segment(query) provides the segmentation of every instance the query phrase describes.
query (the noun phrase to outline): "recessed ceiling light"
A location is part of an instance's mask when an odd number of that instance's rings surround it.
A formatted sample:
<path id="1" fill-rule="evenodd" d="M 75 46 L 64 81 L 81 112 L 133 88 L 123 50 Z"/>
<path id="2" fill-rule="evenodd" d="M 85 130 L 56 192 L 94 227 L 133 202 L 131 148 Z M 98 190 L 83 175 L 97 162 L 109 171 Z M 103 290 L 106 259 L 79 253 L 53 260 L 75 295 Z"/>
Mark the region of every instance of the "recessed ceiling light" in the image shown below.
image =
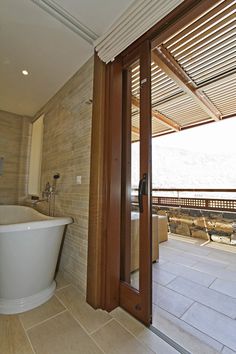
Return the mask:
<path id="1" fill-rule="evenodd" d="M 22 74 L 26 76 L 30 73 L 26 70 L 22 70 Z"/>

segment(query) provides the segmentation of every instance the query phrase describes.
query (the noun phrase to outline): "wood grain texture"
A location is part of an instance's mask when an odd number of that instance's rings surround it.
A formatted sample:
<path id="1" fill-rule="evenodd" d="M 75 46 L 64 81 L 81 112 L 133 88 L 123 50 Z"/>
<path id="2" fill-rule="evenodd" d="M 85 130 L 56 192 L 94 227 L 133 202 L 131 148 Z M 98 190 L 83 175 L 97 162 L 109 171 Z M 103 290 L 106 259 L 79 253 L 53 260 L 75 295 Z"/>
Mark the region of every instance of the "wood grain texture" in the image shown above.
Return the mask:
<path id="1" fill-rule="evenodd" d="M 103 207 L 104 203 L 105 188 L 104 181 L 104 166 L 105 162 L 104 157 L 105 114 L 105 91 L 106 67 L 95 52 L 94 61 L 94 76 L 93 99 L 92 124 L 91 155 L 91 162 L 90 162 L 92 171 L 90 179 L 90 187 L 89 191 L 90 195 L 89 202 L 88 251 L 88 255 L 87 300 L 89 304 L 95 308 L 102 307 L 102 301 L 104 286 L 102 274 L 104 274 L 104 266 L 103 262 L 104 258 L 104 244 L 103 240 L 104 214 L 103 216 L 104 211 Z"/>

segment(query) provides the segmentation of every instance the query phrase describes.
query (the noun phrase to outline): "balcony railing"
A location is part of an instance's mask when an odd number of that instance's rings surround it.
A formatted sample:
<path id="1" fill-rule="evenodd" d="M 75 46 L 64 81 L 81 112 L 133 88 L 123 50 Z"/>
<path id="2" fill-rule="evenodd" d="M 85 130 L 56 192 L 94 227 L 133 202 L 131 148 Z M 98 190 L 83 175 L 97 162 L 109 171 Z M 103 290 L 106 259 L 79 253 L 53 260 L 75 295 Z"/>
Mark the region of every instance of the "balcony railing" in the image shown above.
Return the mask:
<path id="1" fill-rule="evenodd" d="M 203 209 L 219 211 L 223 211 L 236 212 L 236 189 L 178 189 L 153 189 L 153 193 L 152 202 L 154 206 L 165 207 L 176 207 L 198 209 Z M 223 193 L 225 198 L 208 197 L 208 198 L 203 197 L 195 198 L 197 197 L 183 196 L 188 193 L 206 194 L 209 196 L 209 194 L 216 194 Z M 138 200 L 137 195 L 138 189 L 133 189 L 132 198 L 132 203 L 137 204 Z M 231 195 L 231 199 L 226 199 L 225 197 L 227 194 Z M 235 199 L 232 199 L 232 193 L 235 194 Z M 172 194 L 172 196 L 169 195 Z"/>

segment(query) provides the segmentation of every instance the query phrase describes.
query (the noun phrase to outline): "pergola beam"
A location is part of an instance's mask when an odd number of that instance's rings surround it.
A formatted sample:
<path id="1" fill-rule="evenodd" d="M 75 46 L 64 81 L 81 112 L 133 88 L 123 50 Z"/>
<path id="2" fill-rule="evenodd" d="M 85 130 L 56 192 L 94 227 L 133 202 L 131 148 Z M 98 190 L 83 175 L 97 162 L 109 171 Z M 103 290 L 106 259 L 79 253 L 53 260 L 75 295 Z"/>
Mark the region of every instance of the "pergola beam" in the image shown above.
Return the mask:
<path id="1" fill-rule="evenodd" d="M 180 131 L 181 129 L 180 125 L 179 125 L 173 121 L 169 118 L 159 112 L 152 110 L 152 117 L 154 117 L 160 121 L 169 128 L 170 128 L 176 131 Z M 132 101 L 132 105 L 138 108 L 140 107 L 140 100 L 134 96 L 132 96 L 131 103 Z"/>
<path id="2" fill-rule="evenodd" d="M 182 68 L 165 47 L 162 45 L 155 49 L 152 53 L 152 58 L 156 65 L 162 70 L 184 90 L 213 120 L 217 121 L 222 119 L 220 111 L 216 108 L 213 104 L 203 92 L 203 91 L 196 86 L 196 85 L 188 75 Z"/>

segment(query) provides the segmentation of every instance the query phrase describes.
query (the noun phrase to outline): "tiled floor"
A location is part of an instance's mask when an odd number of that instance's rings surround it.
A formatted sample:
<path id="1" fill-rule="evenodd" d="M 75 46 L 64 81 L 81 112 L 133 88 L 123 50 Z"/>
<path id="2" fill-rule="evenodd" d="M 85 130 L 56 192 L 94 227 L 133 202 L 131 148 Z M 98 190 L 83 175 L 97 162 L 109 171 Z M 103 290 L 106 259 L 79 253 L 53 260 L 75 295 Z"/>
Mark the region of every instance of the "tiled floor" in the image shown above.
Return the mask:
<path id="1" fill-rule="evenodd" d="M 160 244 L 160 262 L 153 265 L 153 325 L 174 340 L 192 354 L 211 354 L 215 353 L 230 354 L 236 353 L 236 247 L 229 246 L 213 243 L 202 245 L 202 241 L 171 235 L 168 242 Z M 45 304 L 35 309 L 19 315 L 0 315 L 0 354 L 7 354 L 143 354 L 153 353 L 160 354 L 173 354 L 177 351 L 121 309 L 118 308 L 109 314 L 103 311 L 92 309 L 85 301 L 84 296 L 71 285 L 63 279 L 59 277 L 57 290 L 55 296 Z"/>
<path id="2" fill-rule="evenodd" d="M 63 279 L 59 277 L 57 290 L 55 296 L 43 305 L 33 310 L 17 315 L 0 315 L 0 354 L 105 354 L 173 354 L 178 352 L 121 309 L 118 308 L 109 314 L 101 310 L 95 310 L 86 303 L 83 295 Z"/>
<path id="3" fill-rule="evenodd" d="M 153 265 L 153 325 L 174 340 L 191 353 L 201 354 L 220 353 L 228 354 L 236 353 L 236 247 L 214 243 L 204 244 L 204 241 L 174 235 L 170 235 L 169 240 L 160 245 L 160 262 Z"/>

